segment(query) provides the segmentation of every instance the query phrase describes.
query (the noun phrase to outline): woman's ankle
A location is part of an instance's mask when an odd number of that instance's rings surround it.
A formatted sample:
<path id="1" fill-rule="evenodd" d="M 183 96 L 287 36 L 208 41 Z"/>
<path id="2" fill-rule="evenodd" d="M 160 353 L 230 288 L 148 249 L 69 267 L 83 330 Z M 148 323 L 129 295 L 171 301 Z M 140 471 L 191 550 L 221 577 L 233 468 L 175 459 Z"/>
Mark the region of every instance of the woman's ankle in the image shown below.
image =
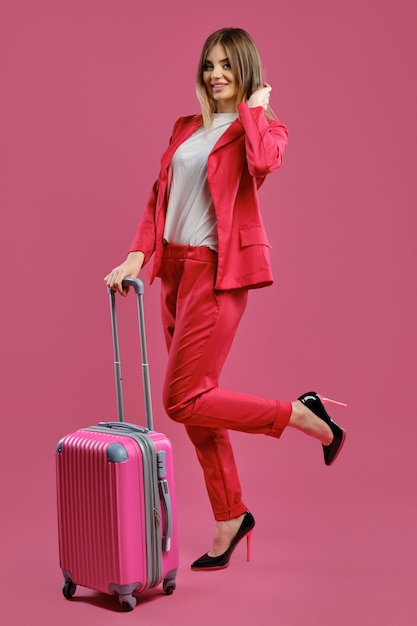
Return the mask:
<path id="1" fill-rule="evenodd" d="M 209 556 L 218 556 L 224 553 L 230 546 L 231 542 L 236 535 L 243 521 L 245 513 L 237 517 L 223 521 L 217 521 L 216 524 L 212 549 L 208 552 Z"/>
<path id="2" fill-rule="evenodd" d="M 310 436 L 320 440 L 325 445 L 329 445 L 333 439 L 333 434 L 329 426 L 309 409 L 301 402 L 298 400 L 292 403 L 292 411 L 288 426 L 295 428 Z"/>

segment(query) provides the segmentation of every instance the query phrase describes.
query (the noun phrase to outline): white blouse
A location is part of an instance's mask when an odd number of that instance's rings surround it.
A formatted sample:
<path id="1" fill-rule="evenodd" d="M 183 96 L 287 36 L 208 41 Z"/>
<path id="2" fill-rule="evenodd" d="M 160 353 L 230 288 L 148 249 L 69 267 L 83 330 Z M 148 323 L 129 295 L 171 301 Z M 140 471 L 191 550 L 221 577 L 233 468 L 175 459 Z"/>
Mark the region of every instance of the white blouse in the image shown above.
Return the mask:
<path id="1" fill-rule="evenodd" d="M 205 246 L 217 251 L 218 243 L 215 212 L 207 180 L 207 161 L 210 153 L 221 136 L 237 117 L 238 113 L 220 113 L 214 115 L 213 126 L 208 130 L 202 126 L 182 144 L 177 149 L 171 161 L 168 174 L 168 192 L 169 196 L 165 223 L 164 238 L 166 242 L 178 245 Z"/>

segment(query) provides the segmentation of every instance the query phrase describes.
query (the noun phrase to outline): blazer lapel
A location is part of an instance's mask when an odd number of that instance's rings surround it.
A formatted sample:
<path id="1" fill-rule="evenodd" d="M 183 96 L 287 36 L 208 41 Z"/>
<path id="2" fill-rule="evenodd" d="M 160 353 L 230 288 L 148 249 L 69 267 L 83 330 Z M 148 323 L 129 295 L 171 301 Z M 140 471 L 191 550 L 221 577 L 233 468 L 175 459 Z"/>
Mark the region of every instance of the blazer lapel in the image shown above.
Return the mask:
<path id="1" fill-rule="evenodd" d="M 161 158 L 161 164 L 159 178 L 159 186 L 157 202 L 156 206 L 157 224 L 159 219 L 159 225 L 163 230 L 163 226 L 161 220 L 161 209 L 163 208 L 166 195 L 166 191 L 168 180 L 168 169 L 173 156 L 178 147 L 200 127 L 202 122 L 201 116 L 197 116 L 184 124 L 183 127 L 176 131 L 173 135 L 170 144 Z M 162 212 L 165 215 L 166 206 Z"/>
<path id="2" fill-rule="evenodd" d="M 238 117 L 221 136 L 213 148 L 211 154 L 221 148 L 225 145 L 233 141 L 239 137 L 244 134 L 243 125 Z"/>
<path id="3" fill-rule="evenodd" d="M 201 115 L 198 115 L 185 125 L 173 138 L 171 142 L 161 159 L 161 170 L 166 171 L 177 148 L 185 141 L 201 126 L 202 122 Z M 237 118 L 222 135 L 211 151 L 211 154 L 242 135 L 244 133 L 243 126 L 239 118 Z"/>
<path id="4" fill-rule="evenodd" d="M 164 172 L 168 169 L 169 165 L 174 154 L 178 147 L 187 139 L 201 126 L 202 122 L 201 116 L 197 116 L 189 122 L 178 132 L 173 137 L 171 142 L 161 159 L 161 168 Z"/>

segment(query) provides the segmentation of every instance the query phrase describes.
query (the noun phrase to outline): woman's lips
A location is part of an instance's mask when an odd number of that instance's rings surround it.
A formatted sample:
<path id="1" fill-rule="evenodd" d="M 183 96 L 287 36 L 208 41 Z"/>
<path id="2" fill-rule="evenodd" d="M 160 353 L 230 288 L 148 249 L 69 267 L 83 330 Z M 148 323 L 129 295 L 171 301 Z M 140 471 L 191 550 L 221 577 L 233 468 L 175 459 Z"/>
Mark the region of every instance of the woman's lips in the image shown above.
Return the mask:
<path id="1" fill-rule="evenodd" d="M 214 92 L 219 92 L 226 88 L 228 86 L 227 83 L 216 83 L 211 85 Z"/>

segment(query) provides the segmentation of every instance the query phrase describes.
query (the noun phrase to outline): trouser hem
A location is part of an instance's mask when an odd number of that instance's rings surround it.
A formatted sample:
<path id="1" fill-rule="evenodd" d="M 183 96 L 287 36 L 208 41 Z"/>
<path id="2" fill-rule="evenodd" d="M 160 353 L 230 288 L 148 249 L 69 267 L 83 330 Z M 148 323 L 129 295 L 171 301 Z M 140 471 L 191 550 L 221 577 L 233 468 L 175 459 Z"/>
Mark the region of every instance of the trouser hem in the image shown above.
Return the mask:
<path id="1" fill-rule="evenodd" d="M 245 513 L 248 509 L 246 505 L 242 502 L 236 505 L 225 511 L 218 512 L 214 511 L 214 516 L 216 521 L 227 521 L 236 518 Z"/>
<path id="2" fill-rule="evenodd" d="M 280 438 L 282 434 L 288 425 L 292 412 L 292 404 L 289 402 L 277 401 L 277 417 L 270 431 L 269 435 L 276 438 Z"/>

